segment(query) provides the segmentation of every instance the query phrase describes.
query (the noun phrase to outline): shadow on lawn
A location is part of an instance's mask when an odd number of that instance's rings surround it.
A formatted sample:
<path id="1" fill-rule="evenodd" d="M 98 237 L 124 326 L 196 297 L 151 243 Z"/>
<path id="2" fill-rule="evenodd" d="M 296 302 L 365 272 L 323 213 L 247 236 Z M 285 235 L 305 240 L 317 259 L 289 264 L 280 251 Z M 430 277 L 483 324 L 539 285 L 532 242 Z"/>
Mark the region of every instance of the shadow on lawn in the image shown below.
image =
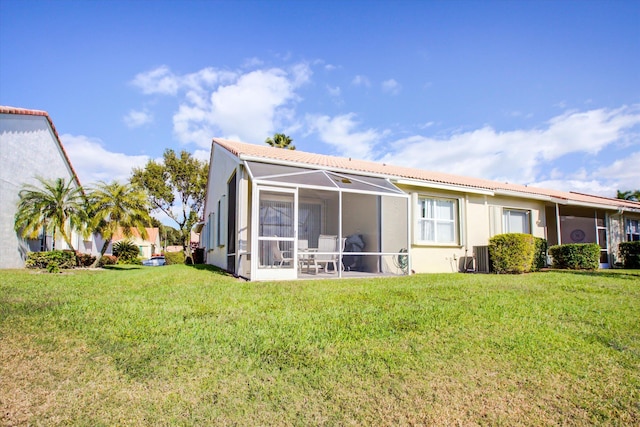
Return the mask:
<path id="1" fill-rule="evenodd" d="M 601 277 L 622 279 L 633 280 L 638 280 L 640 277 L 640 270 L 631 270 L 618 269 L 614 270 L 600 270 L 592 271 L 570 270 L 551 270 L 559 273 L 569 274 L 590 276 L 595 277 Z"/>
<path id="2" fill-rule="evenodd" d="M 121 271 L 136 270 L 144 268 L 142 266 L 134 265 L 106 265 L 101 268 L 106 269 L 104 270 Z"/>
<path id="3" fill-rule="evenodd" d="M 218 267 L 212 265 L 206 264 L 187 264 L 188 267 L 191 267 L 197 270 L 209 271 L 210 272 L 219 275 L 233 277 L 233 275 L 222 269 Z"/>

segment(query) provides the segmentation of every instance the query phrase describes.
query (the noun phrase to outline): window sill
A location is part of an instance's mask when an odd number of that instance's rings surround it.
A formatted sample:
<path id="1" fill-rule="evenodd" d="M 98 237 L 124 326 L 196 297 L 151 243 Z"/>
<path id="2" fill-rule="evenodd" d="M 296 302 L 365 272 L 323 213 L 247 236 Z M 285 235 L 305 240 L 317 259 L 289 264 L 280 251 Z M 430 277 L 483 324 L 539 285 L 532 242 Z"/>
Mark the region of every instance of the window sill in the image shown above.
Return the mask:
<path id="1" fill-rule="evenodd" d="M 418 247 L 445 248 L 457 248 L 459 249 L 464 247 L 464 245 L 457 243 L 445 243 L 423 242 L 415 242 L 411 244 L 414 247 Z"/>

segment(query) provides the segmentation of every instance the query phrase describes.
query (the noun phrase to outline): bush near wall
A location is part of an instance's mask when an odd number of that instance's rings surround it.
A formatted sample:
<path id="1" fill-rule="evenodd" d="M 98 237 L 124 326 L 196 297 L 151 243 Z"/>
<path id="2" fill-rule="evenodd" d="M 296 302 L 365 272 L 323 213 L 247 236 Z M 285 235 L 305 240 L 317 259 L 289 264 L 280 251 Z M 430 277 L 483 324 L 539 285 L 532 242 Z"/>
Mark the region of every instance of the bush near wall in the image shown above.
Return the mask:
<path id="1" fill-rule="evenodd" d="M 116 242 L 113 246 L 113 253 L 117 258 L 117 264 L 141 264 L 141 260 L 139 258 L 140 251 L 139 247 L 129 240 L 121 240 L 123 241 Z"/>
<path id="2" fill-rule="evenodd" d="M 601 249 L 597 243 L 589 243 L 587 244 L 567 244 L 551 246 L 549 252 L 553 259 L 553 268 L 577 270 L 595 270 L 599 268 L 600 253 Z"/>
<path id="3" fill-rule="evenodd" d="M 66 250 L 52 250 L 54 251 L 38 252 L 31 252 L 27 255 L 27 259 L 24 265 L 28 268 L 46 269 L 50 271 L 57 271 L 60 269 L 73 269 L 77 264 L 75 252 Z"/>
<path id="4" fill-rule="evenodd" d="M 498 273 L 523 274 L 521 273 L 532 271 L 536 257 L 536 242 L 534 237 L 530 234 L 514 233 L 507 233 L 494 236 L 489 241 L 489 251 L 494 273 Z"/>
<path id="5" fill-rule="evenodd" d="M 166 264 L 169 265 L 184 264 L 185 262 L 185 256 L 183 251 L 179 251 L 177 252 L 166 252 L 164 253 Z"/>
<path id="6" fill-rule="evenodd" d="M 534 252 L 534 259 L 532 267 L 532 271 L 539 271 L 543 268 L 547 267 L 547 259 L 548 243 L 546 239 L 542 238 L 534 237 L 534 245 L 535 243 Z"/>
<path id="7" fill-rule="evenodd" d="M 99 264 L 98 262 L 98 267 L 102 267 L 108 265 L 115 265 L 117 262 L 117 257 L 112 255 L 103 255 L 100 259 Z"/>
<path id="8" fill-rule="evenodd" d="M 619 244 L 618 248 L 620 256 L 622 259 L 624 268 L 633 269 L 640 269 L 640 241 L 635 241 L 631 242 L 623 242 Z"/>
<path id="9" fill-rule="evenodd" d="M 77 267 L 90 267 L 95 261 L 96 257 L 91 255 L 92 254 L 87 254 L 79 252 L 76 251 Z"/>

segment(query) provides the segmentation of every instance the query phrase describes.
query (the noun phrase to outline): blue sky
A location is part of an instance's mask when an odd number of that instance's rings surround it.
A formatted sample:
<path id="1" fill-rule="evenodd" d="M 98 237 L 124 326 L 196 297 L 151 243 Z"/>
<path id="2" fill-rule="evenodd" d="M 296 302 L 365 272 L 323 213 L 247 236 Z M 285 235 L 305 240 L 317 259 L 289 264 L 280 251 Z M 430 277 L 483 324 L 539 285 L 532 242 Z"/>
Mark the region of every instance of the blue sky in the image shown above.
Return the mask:
<path id="1" fill-rule="evenodd" d="M 185 149 L 207 160 L 212 137 L 224 137 L 259 144 L 275 132 L 287 132 L 299 150 L 364 159 L 551 188 L 614 196 L 616 189 L 638 189 L 640 183 L 640 1 L 93 1 L 28 1 L 0 0 L 0 104 L 49 111 L 82 182 L 128 178 L 132 167 L 161 156 L 165 148 Z"/>

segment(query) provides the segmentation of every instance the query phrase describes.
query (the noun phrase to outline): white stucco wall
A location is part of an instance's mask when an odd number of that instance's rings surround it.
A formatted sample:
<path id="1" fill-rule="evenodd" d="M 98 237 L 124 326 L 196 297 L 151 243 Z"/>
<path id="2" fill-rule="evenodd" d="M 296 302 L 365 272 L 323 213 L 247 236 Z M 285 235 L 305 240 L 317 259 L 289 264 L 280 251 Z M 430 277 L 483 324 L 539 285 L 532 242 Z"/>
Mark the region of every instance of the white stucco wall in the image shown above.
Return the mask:
<path id="1" fill-rule="evenodd" d="M 227 183 L 234 171 L 238 171 L 239 161 L 227 151 L 213 143 L 209 172 L 208 185 L 204 213 L 206 232 L 210 241 L 205 244 L 205 263 L 227 269 L 227 249 L 226 245 L 227 213 Z M 241 219 L 238 224 L 238 230 L 241 235 L 238 249 L 244 250 L 247 245 L 248 233 L 246 221 Z M 238 195 L 238 211 L 247 213 L 248 196 L 241 191 Z M 224 235 L 221 244 L 218 246 L 217 223 L 220 214 L 222 217 L 222 227 Z M 240 189 L 246 191 L 247 187 L 239 173 L 237 177 L 240 183 Z M 209 224 L 210 213 L 214 214 L 214 223 Z M 222 201 L 221 206 L 221 212 L 218 212 L 218 201 Z M 214 242 L 213 246 L 210 242 Z"/>
<path id="2" fill-rule="evenodd" d="M 42 116 L 10 114 L 0 114 L 0 268 L 24 268 L 25 242 L 18 238 L 14 230 L 14 218 L 18 201 L 18 193 L 24 184 L 38 184 L 36 176 L 51 180 L 58 178 L 71 179 L 73 175 L 46 117 Z M 66 249 L 67 247 L 63 242 L 59 241 L 55 244 L 57 249 Z M 83 240 L 77 236 L 73 236 L 74 241 Z"/>

